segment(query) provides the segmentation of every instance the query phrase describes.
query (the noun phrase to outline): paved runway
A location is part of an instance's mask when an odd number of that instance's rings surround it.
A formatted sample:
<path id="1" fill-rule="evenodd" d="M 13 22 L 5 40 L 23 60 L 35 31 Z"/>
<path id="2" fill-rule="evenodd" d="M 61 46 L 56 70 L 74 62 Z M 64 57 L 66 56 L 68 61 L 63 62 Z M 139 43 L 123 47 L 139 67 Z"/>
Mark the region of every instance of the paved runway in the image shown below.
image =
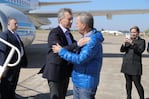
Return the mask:
<path id="1" fill-rule="evenodd" d="M 40 76 L 42 75 L 37 74 L 37 73 L 45 61 L 45 57 L 48 50 L 47 43 L 47 38 L 48 32 L 46 33 L 37 33 L 36 39 L 35 40 L 32 45 L 28 46 L 26 49 L 29 62 L 28 68 L 23 68 L 21 69 L 21 73 L 18 84 L 16 92 L 18 96 L 21 99 L 49 99 L 49 88 L 47 84 L 47 81 Z M 103 64 L 101 74 L 100 84 L 97 91 L 96 98 L 97 99 L 126 99 L 125 84 L 125 80 L 122 73 L 120 73 L 120 71 L 122 60 L 122 53 L 120 53 L 119 49 L 123 40 L 123 36 L 104 35 L 105 39 L 104 43 L 103 44 L 103 53 L 104 51 Z M 145 94 L 145 99 L 149 99 L 149 82 L 148 78 L 149 74 L 149 60 L 147 52 L 145 50 L 143 57 L 143 70 L 142 83 L 144 88 Z M 70 82 L 66 99 L 73 99 L 72 88 L 72 83 L 70 80 Z M 133 86 L 132 95 L 133 99 L 139 99 L 139 97 L 135 87 Z M 80 36 L 75 33 L 74 34 L 74 35 L 77 40 Z M 147 43 L 147 38 L 145 38 Z"/>

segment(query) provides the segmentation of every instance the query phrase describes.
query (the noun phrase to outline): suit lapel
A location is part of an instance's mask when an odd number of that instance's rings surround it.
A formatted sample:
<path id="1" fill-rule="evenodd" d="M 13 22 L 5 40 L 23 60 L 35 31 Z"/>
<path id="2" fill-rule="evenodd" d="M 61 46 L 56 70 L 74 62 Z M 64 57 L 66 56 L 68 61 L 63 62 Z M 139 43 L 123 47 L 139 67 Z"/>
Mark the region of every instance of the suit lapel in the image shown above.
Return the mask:
<path id="1" fill-rule="evenodd" d="M 8 29 L 8 40 L 11 44 L 15 46 L 21 51 L 21 46 L 20 48 L 19 42 L 15 36 L 16 35 L 12 34 Z"/>
<path id="2" fill-rule="evenodd" d="M 68 43 L 65 35 L 61 28 L 58 26 L 58 28 L 57 28 L 59 32 L 58 32 L 60 36 L 61 41 L 64 43 L 66 44 L 64 45 L 68 45 Z"/>

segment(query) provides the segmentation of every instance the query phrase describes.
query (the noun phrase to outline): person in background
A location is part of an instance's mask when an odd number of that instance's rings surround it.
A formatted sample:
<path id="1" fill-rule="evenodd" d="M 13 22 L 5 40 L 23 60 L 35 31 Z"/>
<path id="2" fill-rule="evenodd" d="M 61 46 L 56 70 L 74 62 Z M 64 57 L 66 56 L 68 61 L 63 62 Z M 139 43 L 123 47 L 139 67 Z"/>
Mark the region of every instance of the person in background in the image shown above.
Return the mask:
<path id="1" fill-rule="evenodd" d="M 27 60 L 24 48 L 24 46 L 21 40 L 16 31 L 18 27 L 18 24 L 16 19 L 14 18 L 9 18 L 8 20 L 8 24 L 7 26 L 8 28 L 9 29 L 4 32 L 0 33 L 0 38 L 1 38 L 10 43 L 18 48 L 21 53 L 21 60 L 18 65 L 17 65 L 13 67 L 7 67 L 2 76 L 0 86 L 0 91 L 1 97 L 0 99 L 16 99 L 15 92 L 17 84 L 19 77 L 21 67 L 26 67 L 27 65 Z M 4 63 L 9 53 L 11 48 L 3 43 L 1 41 L 0 43 L 0 65 L 2 66 Z M 17 58 L 17 54 L 16 51 L 13 55 L 11 60 L 10 63 L 12 63 L 16 62 L 16 61 L 18 57 Z"/>
<path id="2" fill-rule="evenodd" d="M 93 16 L 89 13 L 85 12 L 81 12 L 83 13 L 78 14 L 76 20 L 76 25 L 79 32 L 83 37 L 82 38 L 88 37 L 90 38 L 89 42 L 82 47 L 75 53 L 69 51 L 65 48 L 63 46 L 63 48 L 58 44 L 53 46 L 52 48 L 54 53 L 59 53 L 55 55 L 59 55 L 62 58 L 74 64 L 73 69 L 72 75 L 73 87 L 73 99 L 95 99 L 95 98 L 97 87 L 99 83 L 100 77 L 100 73 L 102 65 L 102 43 L 104 39 L 100 31 L 99 33 L 95 28 L 93 28 L 94 21 Z"/>
<path id="3" fill-rule="evenodd" d="M 126 80 L 126 85 L 127 99 L 132 99 L 131 96 L 132 87 L 132 83 L 133 81 L 137 89 L 138 93 L 140 97 L 140 99 L 144 99 L 144 91 L 143 87 L 141 83 L 142 67 L 142 53 L 144 52 L 145 48 L 145 44 L 146 44 L 144 39 L 142 39 L 139 35 L 140 32 L 139 27 L 135 26 L 131 28 L 130 29 L 130 38 L 125 38 L 123 44 L 121 45 L 120 52 L 126 53 L 123 56 L 123 60 L 122 65 L 121 72 L 125 74 L 124 75 Z"/>
<path id="4" fill-rule="evenodd" d="M 149 41 L 147 44 L 147 51 L 149 54 Z"/>

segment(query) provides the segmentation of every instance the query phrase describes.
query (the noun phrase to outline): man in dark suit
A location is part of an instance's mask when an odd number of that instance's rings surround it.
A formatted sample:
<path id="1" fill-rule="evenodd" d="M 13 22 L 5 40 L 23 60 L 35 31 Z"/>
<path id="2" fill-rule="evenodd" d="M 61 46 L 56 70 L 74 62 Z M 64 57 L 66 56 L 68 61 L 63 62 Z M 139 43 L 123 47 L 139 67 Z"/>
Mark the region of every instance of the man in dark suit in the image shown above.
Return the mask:
<path id="1" fill-rule="evenodd" d="M 128 37 L 124 39 L 124 43 L 122 45 L 120 49 L 121 52 L 125 52 L 124 56 L 123 57 L 123 61 L 122 65 L 121 72 L 125 74 L 124 75 L 126 80 L 126 87 L 127 95 L 127 99 L 132 99 L 131 97 L 132 83 L 133 81 L 137 89 L 138 93 L 140 97 L 140 99 L 144 99 L 144 91 L 143 87 L 141 83 L 142 67 L 142 53 L 144 52 L 145 48 L 145 40 L 140 37 L 139 36 L 140 31 L 138 27 L 137 26 L 133 26 L 135 27 L 130 28 L 130 37 Z"/>
<path id="2" fill-rule="evenodd" d="M 15 46 L 20 50 L 21 54 L 21 59 L 18 65 L 17 65 L 13 67 L 7 67 L 3 75 L 2 76 L 0 85 L 0 89 L 1 99 L 16 99 L 15 95 L 15 91 L 17 84 L 19 76 L 21 66 L 22 67 L 26 67 L 27 65 L 27 59 L 25 55 L 24 45 L 23 44 L 21 40 L 17 34 L 16 35 L 16 31 L 18 27 L 17 20 L 14 18 L 9 18 L 8 21 L 8 30 L 4 31 L 6 32 L 0 33 L 0 38 L 4 39 L 5 40 Z M 4 44 L 5 43 L 0 42 L 0 65 L 2 66 L 4 63 L 8 55 L 8 52 L 9 54 L 11 48 Z M 16 52 L 13 55 L 11 60 L 10 63 L 12 63 L 16 62 L 16 61 L 18 57 L 18 56 Z"/>
<path id="3" fill-rule="evenodd" d="M 73 18 L 72 14 L 71 9 L 64 8 L 59 11 L 58 16 L 59 26 L 51 30 L 50 34 L 49 32 L 48 41 L 49 51 L 47 57 L 46 64 L 43 71 L 43 77 L 47 79 L 50 89 L 50 99 L 65 99 L 66 94 L 68 86 L 69 81 L 69 77 L 71 73 L 72 69 L 72 64 L 69 63 L 63 59 L 58 56 L 58 54 L 54 54 L 51 49 L 54 44 L 58 43 L 62 46 L 66 46 L 70 45 L 75 41 L 69 30 L 71 27 Z M 69 50 L 71 50 L 74 48 L 68 47 Z"/>

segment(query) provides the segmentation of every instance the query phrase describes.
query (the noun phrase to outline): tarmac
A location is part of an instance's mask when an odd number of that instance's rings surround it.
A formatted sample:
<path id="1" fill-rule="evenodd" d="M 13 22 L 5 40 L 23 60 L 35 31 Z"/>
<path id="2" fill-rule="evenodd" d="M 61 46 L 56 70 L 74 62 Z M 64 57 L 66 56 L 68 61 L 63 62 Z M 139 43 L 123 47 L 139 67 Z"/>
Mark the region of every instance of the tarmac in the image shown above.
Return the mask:
<path id="1" fill-rule="evenodd" d="M 47 45 L 48 31 L 43 31 L 39 33 L 39 30 L 34 41 L 32 45 L 28 46 L 26 49 L 28 60 L 29 63 L 27 68 L 22 68 L 21 71 L 16 91 L 18 99 L 50 99 L 49 96 L 49 88 L 46 79 L 43 79 L 41 74 L 37 74 L 38 72 L 45 62 L 46 52 L 47 54 L 48 49 Z M 96 99 L 126 99 L 125 83 L 125 79 L 123 73 L 120 72 L 122 61 L 122 57 L 123 53 L 120 53 L 120 47 L 123 41 L 124 36 L 117 36 L 104 34 L 104 38 L 105 38 L 103 45 L 103 62 L 100 79 L 100 83 L 98 87 L 98 89 L 96 93 Z M 145 99 L 149 99 L 149 78 L 148 80 L 149 72 L 149 58 L 148 54 L 145 49 L 142 60 L 143 62 L 143 67 L 142 84 L 144 88 L 145 95 Z M 70 79 L 70 83 L 69 85 L 67 94 L 66 99 L 73 99 L 73 85 Z M 132 99 L 139 99 L 139 97 L 136 89 L 133 83 L 132 94 Z M 77 33 L 73 32 L 74 38 L 79 39 L 80 35 Z M 142 37 L 146 39 L 147 43 L 148 37 Z"/>

